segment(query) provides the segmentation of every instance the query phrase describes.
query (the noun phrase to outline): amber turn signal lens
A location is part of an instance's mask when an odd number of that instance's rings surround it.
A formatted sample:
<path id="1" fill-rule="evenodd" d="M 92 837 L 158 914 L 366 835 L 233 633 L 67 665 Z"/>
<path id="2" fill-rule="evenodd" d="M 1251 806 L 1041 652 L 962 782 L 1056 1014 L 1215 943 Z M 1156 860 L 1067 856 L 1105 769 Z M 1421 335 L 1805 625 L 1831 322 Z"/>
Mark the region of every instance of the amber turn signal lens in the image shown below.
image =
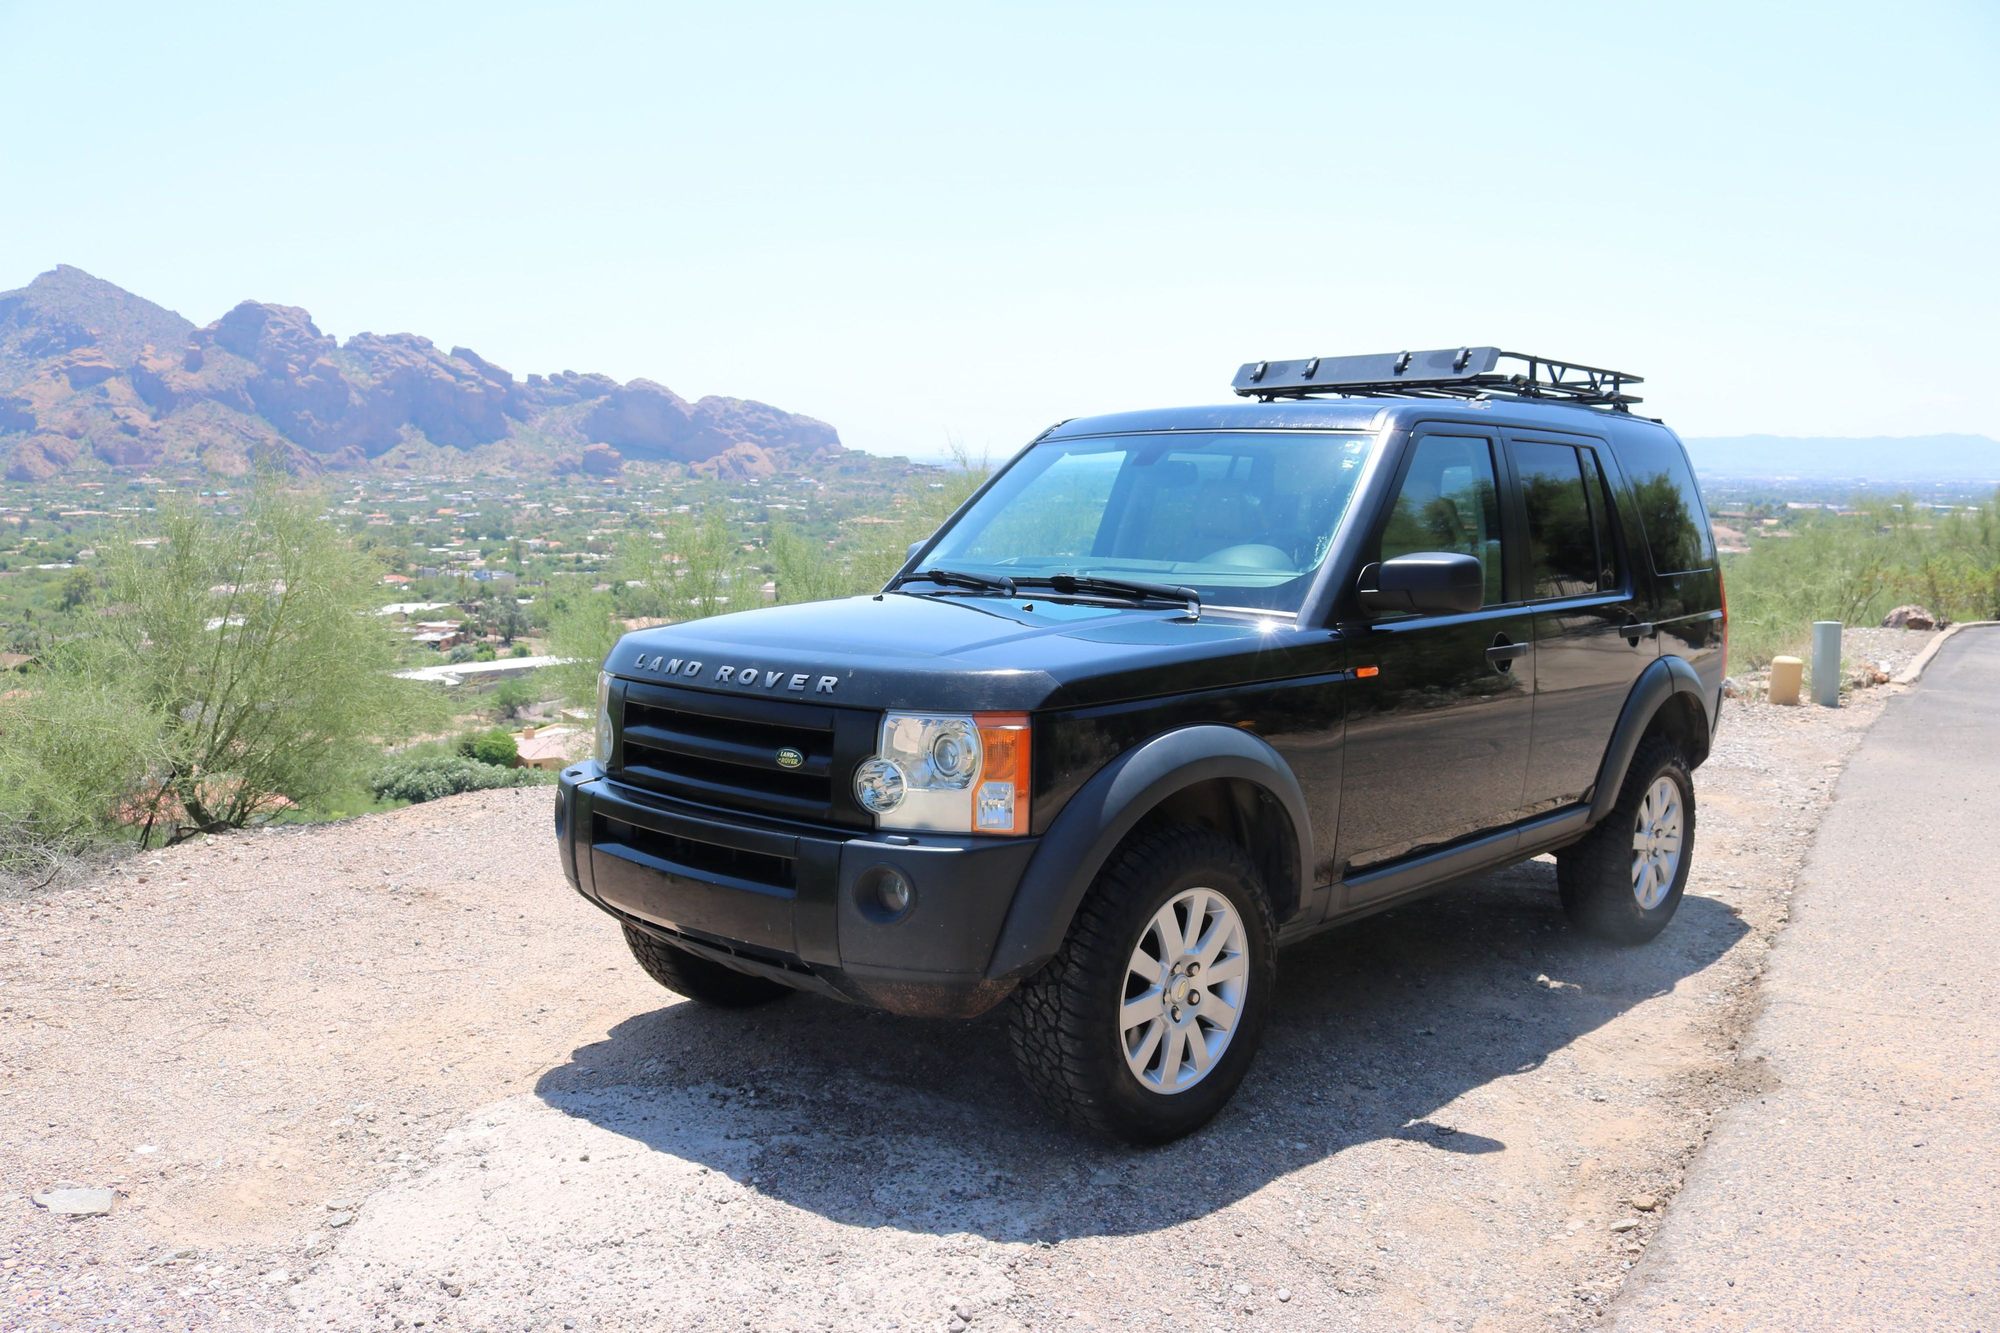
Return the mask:
<path id="1" fill-rule="evenodd" d="M 1026 834 L 1029 822 L 1031 737 L 1028 715 L 1021 713 L 974 713 L 984 762 L 973 792 L 972 828 L 975 833 Z"/>

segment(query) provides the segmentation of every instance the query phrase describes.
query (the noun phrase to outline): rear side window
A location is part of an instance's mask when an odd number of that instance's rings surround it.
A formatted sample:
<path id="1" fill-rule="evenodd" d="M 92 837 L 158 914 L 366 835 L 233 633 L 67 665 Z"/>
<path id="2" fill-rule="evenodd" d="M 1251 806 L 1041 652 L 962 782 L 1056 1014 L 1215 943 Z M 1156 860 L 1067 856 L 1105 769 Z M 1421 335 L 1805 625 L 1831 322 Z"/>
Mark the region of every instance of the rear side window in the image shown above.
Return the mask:
<path id="1" fill-rule="evenodd" d="M 1515 441 L 1511 446 L 1526 508 L 1534 599 L 1541 600 L 1590 595 L 1609 585 L 1603 517 L 1604 507 L 1594 457 L 1569 445 Z"/>
<path id="2" fill-rule="evenodd" d="M 1676 440 L 1650 434 L 1618 443 L 1616 451 L 1632 485 L 1654 571 L 1661 575 L 1708 570 L 1715 566 L 1713 538 L 1686 454 Z"/>

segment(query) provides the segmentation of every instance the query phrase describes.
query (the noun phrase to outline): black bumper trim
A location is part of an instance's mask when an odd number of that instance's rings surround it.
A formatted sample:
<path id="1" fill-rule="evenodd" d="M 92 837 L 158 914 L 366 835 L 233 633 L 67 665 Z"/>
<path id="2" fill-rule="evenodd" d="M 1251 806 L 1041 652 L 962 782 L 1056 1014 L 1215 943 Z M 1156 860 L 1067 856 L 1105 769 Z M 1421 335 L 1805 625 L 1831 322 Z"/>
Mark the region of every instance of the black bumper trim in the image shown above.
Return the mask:
<path id="1" fill-rule="evenodd" d="M 566 867 L 581 894 L 622 922 L 726 965 L 798 987 L 905 1014 L 967 1017 L 989 1008 L 1011 991 L 1019 976 L 988 977 L 986 965 L 1038 840 L 919 835 L 875 837 L 797 826 L 784 830 L 679 807 L 668 797 L 624 787 L 587 762 L 563 772 L 557 822 Z M 892 920 L 864 899 L 861 880 L 885 866 L 901 872 L 915 887 L 915 902 Z"/>

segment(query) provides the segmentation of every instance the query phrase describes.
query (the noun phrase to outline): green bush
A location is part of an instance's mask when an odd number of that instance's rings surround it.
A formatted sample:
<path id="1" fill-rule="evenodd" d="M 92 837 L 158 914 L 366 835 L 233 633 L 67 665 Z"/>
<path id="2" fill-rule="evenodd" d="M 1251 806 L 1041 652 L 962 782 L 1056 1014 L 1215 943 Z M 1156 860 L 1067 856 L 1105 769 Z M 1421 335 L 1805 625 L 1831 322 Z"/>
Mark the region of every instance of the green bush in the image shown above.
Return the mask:
<path id="1" fill-rule="evenodd" d="M 1754 537 L 1749 551 L 1724 560 L 1729 604 L 1730 670 L 1762 668 L 1776 654 L 1803 650 L 1814 620 L 1837 620 L 1849 625 L 1874 625 L 1898 602 L 1918 602 L 1937 616 L 1953 620 L 1987 619 L 2000 615 L 2000 496 L 1980 506 L 1945 513 L 1924 509 L 1908 498 L 1859 502 L 1855 513 L 1806 515 L 1788 533 Z"/>
<path id="2" fill-rule="evenodd" d="M 386 763 L 373 775 L 368 786 L 378 800 L 418 803 L 470 791 L 543 785 L 553 781 L 553 774 L 531 768 L 505 769 L 462 755 L 431 754 L 403 755 Z"/>
<path id="3" fill-rule="evenodd" d="M 460 755 L 491 766 L 512 767 L 518 762 L 518 747 L 513 735 L 504 729 L 496 727 L 482 731 L 470 733 L 460 739 L 458 750 Z"/>
<path id="4" fill-rule="evenodd" d="M 491 701 L 504 717 L 518 717 L 531 706 L 540 701 L 540 692 L 531 680 L 524 679 L 518 674 L 503 679 L 492 692 Z"/>
<path id="5" fill-rule="evenodd" d="M 236 517 L 179 497 L 162 500 L 156 521 L 128 533 L 165 539 L 141 546 L 124 532 L 107 544 L 101 583 L 87 590 L 88 631 L 50 643 L 26 701 L 0 722 L 0 820 L 32 840 L 56 845 L 121 826 L 138 828 L 145 843 L 237 828 L 296 807 L 312 808 L 355 780 L 385 740 L 427 725 L 437 706 L 419 685 L 392 676 L 398 649 L 387 625 L 371 615 L 381 569 L 323 517 L 323 501 L 263 477 Z"/>

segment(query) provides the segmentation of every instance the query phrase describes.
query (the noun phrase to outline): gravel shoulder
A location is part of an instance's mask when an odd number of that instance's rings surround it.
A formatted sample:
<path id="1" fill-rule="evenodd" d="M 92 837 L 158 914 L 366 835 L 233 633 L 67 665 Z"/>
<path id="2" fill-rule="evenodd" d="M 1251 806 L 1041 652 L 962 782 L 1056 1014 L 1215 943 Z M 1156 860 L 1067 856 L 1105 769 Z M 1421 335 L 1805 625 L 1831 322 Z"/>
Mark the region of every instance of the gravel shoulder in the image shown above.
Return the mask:
<path id="1" fill-rule="evenodd" d="M 125 863 L 78 889 L 0 905 L 0 1326 L 29 1329 L 121 1327 L 494 1328 L 1035 1329 L 1157 1326 L 1164 1311 L 1186 1327 L 1541 1329 L 1591 1327 L 1654 1235 L 1716 1114 L 1757 1092 L 1757 1071 L 1736 1058 L 1766 956 L 1836 774 L 1892 688 L 1862 690 L 1839 712 L 1730 701 L 1715 755 L 1696 777 L 1701 819 L 1693 882 L 1679 918 L 1655 946 L 1623 952 L 1581 941 L 1563 927 L 1548 860 L 1521 866 L 1288 951 L 1269 1045 L 1232 1107 L 1203 1135 L 1149 1154 L 1108 1148 L 1052 1128 L 1033 1112 L 1007 1064 L 998 1024 L 911 1023 L 804 997 L 751 1013 L 705 1012 L 661 992 L 628 960 L 613 924 L 574 897 L 554 865 L 545 791 L 488 792 L 335 825 L 211 839 Z M 66 1220 L 30 1202 L 58 1181 L 117 1189 L 110 1216 Z"/>

